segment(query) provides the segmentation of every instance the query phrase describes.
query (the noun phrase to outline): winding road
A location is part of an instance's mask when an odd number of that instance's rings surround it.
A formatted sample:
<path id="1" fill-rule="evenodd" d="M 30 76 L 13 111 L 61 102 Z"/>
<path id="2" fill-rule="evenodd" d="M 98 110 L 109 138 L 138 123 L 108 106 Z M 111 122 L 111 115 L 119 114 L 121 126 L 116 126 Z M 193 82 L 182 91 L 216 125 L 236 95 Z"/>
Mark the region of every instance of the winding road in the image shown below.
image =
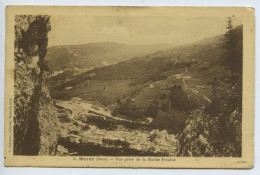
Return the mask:
<path id="1" fill-rule="evenodd" d="M 77 102 L 65 101 L 56 100 L 56 105 L 67 109 L 71 111 L 72 111 L 70 118 L 72 120 L 77 121 L 74 116 L 75 116 L 75 113 L 88 114 L 93 114 L 93 113 L 97 115 L 109 118 L 120 121 L 124 121 L 132 123 L 145 124 L 149 124 L 154 120 L 151 118 L 147 118 L 148 122 L 135 121 L 118 117 L 112 116 L 109 110 L 106 110 L 104 107 L 100 106 L 98 108 L 96 107 L 92 107 L 95 106 L 91 103 L 88 103 L 84 101 Z"/>

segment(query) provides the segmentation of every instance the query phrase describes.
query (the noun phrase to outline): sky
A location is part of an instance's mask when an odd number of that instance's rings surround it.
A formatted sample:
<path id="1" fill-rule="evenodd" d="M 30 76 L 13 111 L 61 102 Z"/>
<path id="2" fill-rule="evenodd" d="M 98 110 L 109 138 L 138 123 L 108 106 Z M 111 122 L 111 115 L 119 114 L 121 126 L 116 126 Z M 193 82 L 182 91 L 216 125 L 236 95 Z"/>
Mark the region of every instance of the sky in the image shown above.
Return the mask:
<path id="1" fill-rule="evenodd" d="M 49 41 L 49 47 L 56 45 L 71 45 L 91 43 L 102 42 L 116 42 L 130 44 L 173 44 L 180 45 L 194 42 L 206 38 L 225 33 L 226 30 L 227 18 L 205 17 L 181 17 L 144 16 L 95 16 L 97 17 L 89 16 L 73 16 L 66 15 L 60 16 L 51 16 L 51 22 L 52 30 L 48 33 Z M 237 25 L 241 23 L 237 18 L 233 25 Z"/>

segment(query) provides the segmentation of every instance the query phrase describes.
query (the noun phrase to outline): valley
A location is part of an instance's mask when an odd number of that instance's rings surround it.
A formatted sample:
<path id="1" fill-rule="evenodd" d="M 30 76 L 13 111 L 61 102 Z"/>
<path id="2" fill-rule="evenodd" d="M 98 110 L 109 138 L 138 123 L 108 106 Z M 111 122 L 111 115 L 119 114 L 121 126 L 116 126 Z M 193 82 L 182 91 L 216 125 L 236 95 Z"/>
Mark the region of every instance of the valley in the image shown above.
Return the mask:
<path id="1" fill-rule="evenodd" d="M 224 54 L 222 49 L 223 35 L 205 39 L 195 43 L 161 50 L 142 56 L 121 60 L 112 64 L 106 64 L 102 67 L 98 66 L 76 74 L 69 73 L 69 76 L 62 76 L 64 72 L 52 76 L 47 82 L 51 95 L 55 100 L 55 106 L 59 112 L 58 117 L 61 123 L 61 136 L 58 143 L 57 155 L 106 155 L 129 156 L 139 155 L 148 156 L 176 156 L 179 145 L 178 137 L 185 129 L 195 110 L 206 110 L 212 103 L 212 99 L 215 98 L 212 94 L 212 88 L 217 79 L 228 81 L 229 71 L 224 68 L 222 55 Z"/>

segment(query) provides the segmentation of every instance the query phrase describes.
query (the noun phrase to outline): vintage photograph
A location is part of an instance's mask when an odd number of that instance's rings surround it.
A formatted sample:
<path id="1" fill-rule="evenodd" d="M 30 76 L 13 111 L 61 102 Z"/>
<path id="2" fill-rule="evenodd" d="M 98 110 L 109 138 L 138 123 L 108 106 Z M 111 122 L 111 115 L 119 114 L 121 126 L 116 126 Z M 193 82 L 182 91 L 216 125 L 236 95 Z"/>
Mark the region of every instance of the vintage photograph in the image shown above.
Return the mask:
<path id="1" fill-rule="evenodd" d="M 10 135 L 5 136 L 10 140 L 10 152 L 14 157 L 21 156 L 54 157 L 71 158 L 83 160 L 90 156 L 99 157 L 146 157 L 151 160 L 163 157 L 171 162 L 175 158 L 187 158 L 192 157 L 243 158 L 243 138 L 244 107 L 243 98 L 245 77 L 244 58 L 244 42 L 245 21 L 237 9 L 233 12 L 220 15 L 186 15 L 179 13 L 161 15 L 162 9 L 153 13 L 154 8 L 136 7 L 111 7 L 106 9 L 112 13 L 83 13 L 55 13 L 55 8 L 44 13 L 14 13 L 11 18 L 10 27 L 12 31 L 9 47 L 14 54 L 7 58 L 13 65 L 13 90 L 12 95 L 6 99 L 6 111 L 12 118 Z M 145 11 L 145 15 L 132 15 L 132 9 L 138 13 Z M 253 115 L 247 115 L 248 120 L 253 120 Z M 95 9 L 101 9 L 105 7 L 91 7 Z"/>

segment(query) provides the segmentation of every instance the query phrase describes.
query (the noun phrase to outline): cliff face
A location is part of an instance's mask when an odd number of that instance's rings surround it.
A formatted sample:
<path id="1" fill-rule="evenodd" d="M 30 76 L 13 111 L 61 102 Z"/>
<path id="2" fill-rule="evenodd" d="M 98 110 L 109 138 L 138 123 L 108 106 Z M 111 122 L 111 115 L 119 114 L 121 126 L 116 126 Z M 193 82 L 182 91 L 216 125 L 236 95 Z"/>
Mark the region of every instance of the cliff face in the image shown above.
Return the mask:
<path id="1" fill-rule="evenodd" d="M 193 112 L 191 116 L 186 122 L 186 127 L 178 137 L 179 141 L 179 147 L 177 151 L 177 155 L 183 157 L 230 157 L 228 156 L 236 157 L 240 157 L 242 153 L 242 146 L 241 142 L 242 138 L 242 130 L 241 132 L 242 124 L 242 115 L 239 109 L 235 109 L 232 113 L 227 116 L 222 116 L 227 119 L 225 123 L 221 122 L 219 116 L 212 116 L 210 115 L 202 109 L 200 109 Z"/>
<path id="2" fill-rule="evenodd" d="M 55 153 L 58 132 L 57 121 L 55 115 L 56 115 L 50 95 L 45 83 L 45 81 L 48 76 L 48 68 L 44 60 L 47 50 L 48 39 L 47 34 L 51 29 L 50 26 L 50 16 L 42 16 L 20 15 L 15 17 L 15 40 L 14 44 L 15 50 L 14 56 L 15 62 L 15 91 L 14 104 L 15 108 L 14 123 L 14 155 L 51 155 Z"/>

